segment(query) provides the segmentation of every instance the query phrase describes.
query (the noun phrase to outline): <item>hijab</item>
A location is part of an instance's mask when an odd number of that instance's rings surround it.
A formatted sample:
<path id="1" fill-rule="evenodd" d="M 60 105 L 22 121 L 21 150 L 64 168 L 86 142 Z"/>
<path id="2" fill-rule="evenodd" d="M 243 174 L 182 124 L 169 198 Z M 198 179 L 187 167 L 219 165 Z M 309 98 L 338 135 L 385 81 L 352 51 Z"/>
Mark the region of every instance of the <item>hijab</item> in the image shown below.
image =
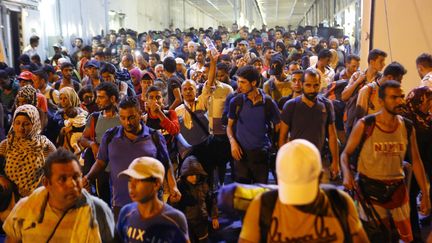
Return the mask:
<path id="1" fill-rule="evenodd" d="M 72 107 L 78 107 L 80 106 L 80 102 L 78 94 L 77 94 L 73 88 L 69 87 L 64 87 L 59 91 L 60 95 L 59 93 L 60 97 L 63 93 L 64 96 L 65 94 L 68 99 Z M 67 107 L 62 107 L 63 109 Z"/>
<path id="2" fill-rule="evenodd" d="M 406 102 L 406 111 L 407 115 L 412 121 L 423 129 L 427 130 L 431 129 L 432 116 L 430 112 L 425 113 L 420 110 L 420 107 L 425 99 L 429 99 L 432 98 L 432 91 L 428 86 L 423 86 L 414 89 L 407 95 Z"/>
<path id="3" fill-rule="evenodd" d="M 15 132 L 12 125 L 7 137 L 6 162 L 5 170 L 7 177 L 17 185 L 20 196 L 27 196 L 40 184 L 43 172 L 42 168 L 45 160 L 43 151 L 46 138 L 40 134 L 41 132 L 41 124 L 39 114 L 39 112 L 35 106 L 28 104 L 17 107 L 13 117 L 13 123 L 17 116 L 24 115 L 28 117 L 32 125 L 31 131 L 29 133 L 26 137 L 20 138 L 16 137 Z"/>

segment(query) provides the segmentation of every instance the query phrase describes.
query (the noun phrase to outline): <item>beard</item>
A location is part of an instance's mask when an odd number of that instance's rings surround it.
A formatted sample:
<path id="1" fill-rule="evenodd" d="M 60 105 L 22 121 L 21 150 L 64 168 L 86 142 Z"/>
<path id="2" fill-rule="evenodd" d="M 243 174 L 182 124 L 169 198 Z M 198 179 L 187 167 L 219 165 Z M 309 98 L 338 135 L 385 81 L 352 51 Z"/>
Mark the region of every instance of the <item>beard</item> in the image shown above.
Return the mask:
<path id="1" fill-rule="evenodd" d="M 385 107 L 386 111 L 393 115 L 403 115 L 406 111 L 406 107 L 404 105 L 400 105 L 395 107 L 392 109 L 388 109 L 390 108 Z"/>
<path id="2" fill-rule="evenodd" d="M 98 108 L 102 111 L 107 111 L 112 110 L 113 106 L 113 104 L 110 104 L 103 107 Z"/>
<path id="3" fill-rule="evenodd" d="M 303 93 L 303 94 L 308 100 L 313 101 L 315 100 L 318 94 L 319 93 L 316 92 L 312 93 Z"/>

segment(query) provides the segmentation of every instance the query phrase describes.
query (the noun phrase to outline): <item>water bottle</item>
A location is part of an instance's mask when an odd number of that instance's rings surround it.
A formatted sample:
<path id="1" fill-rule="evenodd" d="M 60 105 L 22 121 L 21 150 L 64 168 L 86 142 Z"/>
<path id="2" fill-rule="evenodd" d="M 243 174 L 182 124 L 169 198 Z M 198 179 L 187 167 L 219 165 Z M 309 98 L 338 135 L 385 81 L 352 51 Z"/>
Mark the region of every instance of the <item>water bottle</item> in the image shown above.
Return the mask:
<path id="1" fill-rule="evenodd" d="M 204 42 L 207 47 L 210 51 L 212 55 L 213 56 L 217 55 L 217 51 L 215 46 L 212 41 L 207 35 L 206 38 L 205 37 Z"/>

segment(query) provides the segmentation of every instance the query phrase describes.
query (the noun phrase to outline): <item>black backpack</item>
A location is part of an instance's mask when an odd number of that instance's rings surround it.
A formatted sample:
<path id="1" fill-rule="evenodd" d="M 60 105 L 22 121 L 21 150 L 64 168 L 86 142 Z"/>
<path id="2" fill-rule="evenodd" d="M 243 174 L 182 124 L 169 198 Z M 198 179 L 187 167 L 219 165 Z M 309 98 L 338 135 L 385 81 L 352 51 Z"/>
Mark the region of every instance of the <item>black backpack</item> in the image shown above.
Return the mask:
<path id="1" fill-rule="evenodd" d="M 157 151 L 156 159 L 160 160 L 162 163 L 167 172 L 170 167 L 170 162 L 168 153 L 164 156 L 163 154 L 164 150 L 161 143 L 160 138 L 158 131 L 149 127 L 149 132 L 151 136 L 151 138 L 156 147 Z M 117 132 L 119 131 L 120 127 L 121 126 L 117 126 L 112 128 L 111 128 L 106 131 L 107 135 L 106 143 L 107 147 Z"/>
<path id="2" fill-rule="evenodd" d="M 352 239 L 349 226 L 348 219 L 348 203 L 340 193 L 337 188 L 330 185 L 321 185 L 320 187 L 324 190 L 325 194 L 329 200 L 332 210 L 339 222 L 344 234 L 344 243 L 352 243 Z M 259 223 L 261 238 L 260 242 L 264 243 L 267 242 L 267 235 L 270 229 L 271 224 L 272 220 L 272 216 L 278 197 L 278 190 L 273 190 L 265 192 L 261 195 L 261 203 L 259 215 Z"/>
<path id="3" fill-rule="evenodd" d="M 274 109 L 278 112 L 277 106 L 273 99 L 268 95 L 265 95 L 264 103 L 265 123 L 267 127 L 267 135 L 268 135 L 273 147 L 275 147 L 275 145 L 274 145 L 277 141 L 277 136 L 278 134 L 274 132 L 274 124 L 272 124 L 271 119 L 272 109 Z M 235 95 L 232 99 L 231 103 L 232 101 L 235 105 L 236 109 L 235 113 L 236 115 L 236 122 L 244 123 L 243 122 L 243 121 L 239 116 L 240 113 L 243 107 L 244 99 L 243 95 L 241 94 L 239 95 Z"/>

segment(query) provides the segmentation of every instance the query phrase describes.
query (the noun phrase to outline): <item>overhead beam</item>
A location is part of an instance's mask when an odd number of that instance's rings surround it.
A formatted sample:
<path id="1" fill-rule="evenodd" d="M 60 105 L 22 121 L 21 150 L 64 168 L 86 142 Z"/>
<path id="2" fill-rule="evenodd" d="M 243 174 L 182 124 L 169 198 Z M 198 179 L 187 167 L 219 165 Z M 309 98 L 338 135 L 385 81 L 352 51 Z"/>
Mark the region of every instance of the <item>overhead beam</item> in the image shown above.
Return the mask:
<path id="1" fill-rule="evenodd" d="M 254 1 L 257 9 L 262 21 L 262 23 L 266 25 L 267 24 L 265 19 L 264 18 L 262 12 L 262 10 L 258 2 L 258 0 L 256 0 Z"/>

